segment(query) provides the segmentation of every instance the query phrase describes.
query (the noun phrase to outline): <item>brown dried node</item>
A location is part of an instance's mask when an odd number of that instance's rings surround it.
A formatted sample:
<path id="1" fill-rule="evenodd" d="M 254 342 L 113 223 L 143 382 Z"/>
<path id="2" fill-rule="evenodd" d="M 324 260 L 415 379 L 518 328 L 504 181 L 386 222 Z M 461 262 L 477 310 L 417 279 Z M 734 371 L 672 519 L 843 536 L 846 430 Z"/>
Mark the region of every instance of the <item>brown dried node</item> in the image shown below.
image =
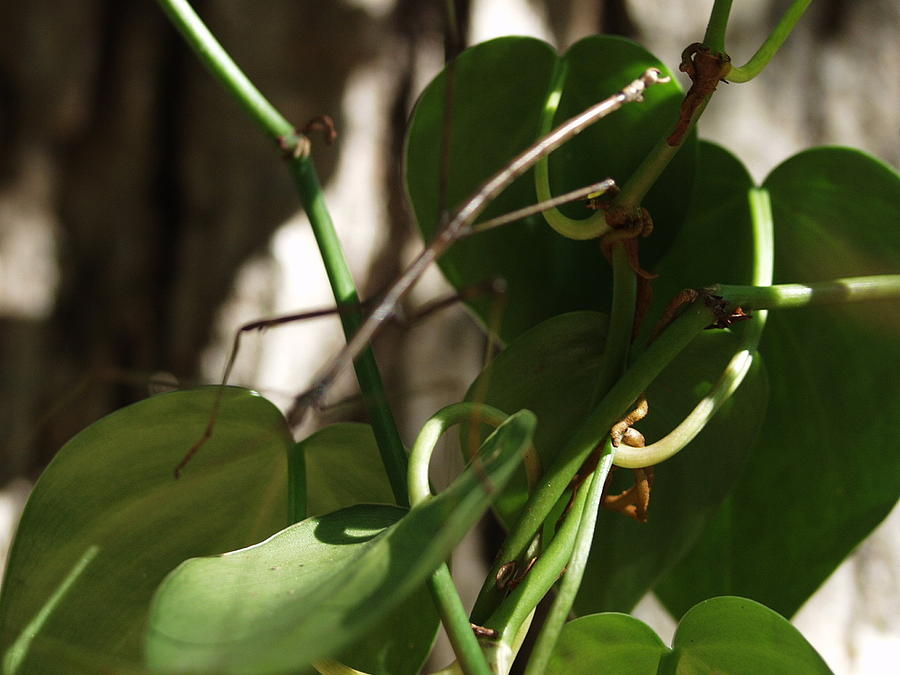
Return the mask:
<path id="1" fill-rule="evenodd" d="M 601 504 L 604 508 L 619 512 L 640 522 L 646 522 L 650 499 L 650 494 L 653 478 L 653 472 L 652 467 L 634 469 L 635 482 L 632 487 L 617 495 L 604 495 Z M 631 426 L 648 415 L 649 409 L 646 397 L 642 396 L 637 402 L 635 408 L 612 428 L 610 433 L 613 446 L 618 447 L 623 441 L 628 445 L 634 447 L 643 447 L 645 443 L 643 435 Z"/>
<path id="2" fill-rule="evenodd" d="M 714 52 L 708 47 L 700 43 L 692 43 L 683 52 L 679 70 L 686 73 L 692 80 L 692 85 L 682 101 L 678 121 L 674 130 L 667 140 L 668 145 L 675 147 L 681 144 L 695 116 L 706 100 L 715 90 L 719 81 L 726 81 L 725 77 L 731 69 L 730 57 L 722 52 Z"/>
<path id="3" fill-rule="evenodd" d="M 739 307 L 730 308 L 723 297 L 716 295 L 705 289 L 682 289 L 669 303 L 651 333 L 649 342 L 655 340 L 659 335 L 680 313 L 683 307 L 702 297 L 705 303 L 714 313 L 715 321 L 705 328 L 727 328 L 740 321 L 751 318 L 752 314 Z"/>

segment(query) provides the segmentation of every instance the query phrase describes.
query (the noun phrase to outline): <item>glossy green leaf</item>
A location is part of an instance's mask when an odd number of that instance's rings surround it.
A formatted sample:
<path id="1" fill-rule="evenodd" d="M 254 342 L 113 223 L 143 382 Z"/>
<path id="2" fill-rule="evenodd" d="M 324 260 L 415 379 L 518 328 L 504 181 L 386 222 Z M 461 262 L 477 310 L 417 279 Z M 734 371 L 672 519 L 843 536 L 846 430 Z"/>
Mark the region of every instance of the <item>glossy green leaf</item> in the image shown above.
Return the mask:
<path id="1" fill-rule="evenodd" d="M 510 37 L 493 40 L 468 49 L 427 87 L 416 106 L 407 140 L 406 181 L 416 216 L 426 241 L 433 236 L 442 210 L 442 145 L 447 77 L 453 73 L 452 118 L 444 206 L 456 207 L 485 180 L 536 139 L 556 68 L 566 68 L 565 85 L 556 117 L 558 123 L 616 92 L 650 66 L 665 69 L 654 57 L 636 44 L 618 37 L 596 36 L 577 42 L 561 57 L 546 43 L 530 38 Z M 509 283 L 500 334 L 507 341 L 548 317 L 575 309 L 606 308 L 611 284 L 609 269 L 596 241 L 574 242 L 554 233 L 539 215 L 456 243 L 440 262 L 443 272 L 456 288 L 465 288 L 489 278 L 502 277 Z M 621 184 L 676 119 L 681 98 L 680 87 L 674 82 L 649 89 L 644 103 L 628 105 L 594 125 L 550 157 L 551 190 L 557 195 L 611 176 Z M 657 233 L 642 246 L 645 265 L 655 264 L 677 232 L 690 200 L 696 142 L 691 138 L 645 200 L 657 223 Z M 529 172 L 514 183 L 484 212 L 486 219 L 536 202 L 533 174 Z M 480 296 L 470 303 L 488 325 L 494 299 Z M 571 217 L 587 217 L 591 212 L 579 204 L 568 209 Z"/>
<path id="2" fill-rule="evenodd" d="M 272 404 L 247 389 L 226 389 L 214 434 L 176 481 L 173 468 L 202 434 L 208 421 L 216 388 L 160 394 L 111 414 L 82 431 L 61 449 L 38 481 L 24 511 L 9 558 L 0 603 L 0 630 L 6 670 L 22 672 L 126 672 L 141 661 L 141 637 L 151 596 L 163 577 L 188 557 L 216 553 L 251 544 L 284 527 L 286 521 L 285 464 L 292 438 L 281 414 Z"/>
<path id="3" fill-rule="evenodd" d="M 685 615 L 678 626 L 671 651 L 648 626 L 630 616 L 611 613 L 589 615 L 570 622 L 564 627 L 548 668 L 548 675 L 593 675 L 597 673 L 625 673 L 637 675 L 708 675 L 715 672 L 724 675 L 797 675 L 830 674 L 830 670 L 820 656 L 797 630 L 777 613 L 753 601 L 737 597 L 717 597 L 698 604 Z"/>
<path id="4" fill-rule="evenodd" d="M 340 423 L 324 427 L 297 444 L 298 451 L 302 453 L 305 463 L 307 487 L 307 511 L 309 515 L 320 515 L 361 503 L 378 504 L 394 504 L 394 498 L 380 456 L 371 426 L 357 423 Z"/>
<path id="5" fill-rule="evenodd" d="M 604 613 L 585 616 L 569 622 L 563 628 L 547 669 L 547 675 L 586 675 L 624 673 L 631 675 L 657 675 L 660 659 L 670 651 L 652 628 L 630 615 L 617 613 Z"/>
<path id="6" fill-rule="evenodd" d="M 340 423 L 324 427 L 297 444 L 296 449 L 301 455 L 305 464 L 307 514 L 318 516 L 359 504 L 394 504 L 394 499 L 371 426 L 357 423 Z M 366 673 L 390 673 L 394 675 L 414 674 L 419 672 L 430 651 L 439 626 L 439 619 L 427 588 L 422 586 L 384 617 L 378 620 L 377 624 L 335 657 L 339 662 Z"/>
<path id="7" fill-rule="evenodd" d="M 765 410 L 765 380 L 754 370 L 736 395 L 690 445 L 678 455 L 656 468 L 649 522 L 641 524 L 611 512 L 602 512 L 597 528 L 596 541 L 575 610 L 584 613 L 602 609 L 629 610 L 660 576 L 690 548 L 737 477 Z M 587 412 L 600 362 L 606 318 L 593 312 L 576 312 L 552 318 L 513 341 L 470 387 L 466 400 L 483 401 L 504 411 L 525 407 L 534 411 L 540 421 L 534 442 L 545 467 L 549 464 Z M 701 334 L 659 377 L 648 391 L 651 414 L 638 425 L 651 443 L 669 432 L 704 395 L 736 348 L 736 336 L 724 330 Z M 502 518 L 509 523 L 527 496 L 523 473 L 497 503 Z M 631 471 L 619 471 L 614 489 L 625 488 L 631 480 Z M 466 442 L 468 433 L 463 429 L 462 440 Z"/>
<path id="8" fill-rule="evenodd" d="M 163 582 L 154 600 L 147 636 L 147 655 L 150 666 L 164 670 L 204 670 L 216 672 L 269 672 L 296 669 L 313 660 L 329 656 L 356 639 L 424 582 L 489 506 L 496 488 L 504 486 L 530 441 L 536 421 L 532 414 L 523 410 L 507 420 L 485 444 L 481 464 L 464 472 L 446 491 L 406 513 L 396 507 L 363 505 L 299 522 L 258 545 L 221 556 L 188 560 Z"/>
<path id="9" fill-rule="evenodd" d="M 832 673 L 827 665 L 796 628 L 774 611 L 754 601 L 739 597 L 716 597 L 700 603 L 687 612 L 680 622 L 673 640 L 673 655 L 672 672 L 682 675 L 707 675 L 715 672 L 733 675 L 755 675 L 763 672 L 768 675 L 825 674 Z"/>
<path id="10" fill-rule="evenodd" d="M 895 452 L 900 428 L 900 380 L 886 375 L 891 363 L 900 363 L 900 302 L 884 302 L 850 306 L 821 307 L 771 313 L 761 348 L 769 368 L 772 389 L 769 413 L 744 478 L 705 537 L 657 592 L 676 617 L 699 599 L 723 593 L 736 593 L 756 599 L 786 616 L 792 615 L 860 541 L 888 514 L 900 492 L 900 456 Z M 819 148 L 799 154 L 775 169 L 764 183 L 772 198 L 776 231 L 776 283 L 814 281 L 859 274 L 897 273 L 900 262 L 900 180 L 894 171 L 861 152 L 838 148 Z"/>

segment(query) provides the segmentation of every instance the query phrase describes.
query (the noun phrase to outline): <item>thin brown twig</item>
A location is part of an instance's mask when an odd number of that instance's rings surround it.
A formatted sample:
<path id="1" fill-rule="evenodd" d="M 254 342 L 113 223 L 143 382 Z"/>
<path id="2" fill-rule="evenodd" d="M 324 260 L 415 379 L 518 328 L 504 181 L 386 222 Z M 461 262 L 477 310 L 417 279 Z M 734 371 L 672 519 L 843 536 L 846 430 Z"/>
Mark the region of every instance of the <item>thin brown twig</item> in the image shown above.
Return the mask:
<path id="1" fill-rule="evenodd" d="M 605 192 L 615 188 L 615 183 L 610 177 L 604 180 L 572 191 L 558 196 L 479 223 L 474 224 L 462 232 L 458 238 L 461 239 L 499 227 L 535 214 L 540 213 L 598 192 Z"/>
<path id="2" fill-rule="evenodd" d="M 298 396 L 290 415 L 291 419 L 301 419 L 307 408 L 316 406 L 339 374 L 350 365 L 381 329 L 382 323 L 395 312 L 397 307 L 431 263 L 441 257 L 487 206 L 494 199 L 517 178 L 531 168 L 541 157 L 546 156 L 592 124 L 630 102 L 641 101 L 644 91 L 652 85 L 669 81 L 658 69 L 651 68 L 620 91 L 568 120 L 538 140 L 515 157 L 502 169 L 484 182 L 453 214 L 441 228 L 431 242 L 398 278 L 353 336 L 316 379 L 313 385 Z"/>

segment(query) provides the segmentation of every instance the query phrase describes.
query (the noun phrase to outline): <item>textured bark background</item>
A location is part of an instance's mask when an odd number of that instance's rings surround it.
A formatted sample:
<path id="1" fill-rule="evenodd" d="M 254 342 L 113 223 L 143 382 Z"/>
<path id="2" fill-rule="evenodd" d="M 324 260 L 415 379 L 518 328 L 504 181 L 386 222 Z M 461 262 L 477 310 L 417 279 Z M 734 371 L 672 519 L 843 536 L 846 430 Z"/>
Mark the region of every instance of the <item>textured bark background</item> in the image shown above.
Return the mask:
<path id="1" fill-rule="evenodd" d="M 297 199 L 276 153 L 187 50 L 152 0 L 34 0 L 4 4 L 0 39 L 0 486 L 16 477 L 34 478 L 65 440 L 100 416 L 146 395 L 150 374 L 170 373 L 186 384 L 216 377 L 223 357 L 216 349 L 239 322 L 274 310 L 285 275 L 271 259 L 273 234 L 297 211 Z M 264 93 L 298 126 L 316 114 L 329 113 L 347 133 L 333 149 L 315 145 L 315 160 L 324 179 L 362 162 L 353 148 L 367 147 L 373 154 L 366 187 L 338 181 L 345 204 L 342 231 L 364 296 L 384 287 L 416 247 L 399 173 L 404 125 L 418 91 L 460 44 L 446 37 L 443 2 L 436 0 L 196 0 L 193 5 Z M 862 147 L 897 165 L 900 158 L 897 140 L 900 75 L 895 49 L 900 8 L 892 0 L 817 0 L 770 70 L 751 84 L 723 86 L 703 120 L 702 133 L 730 147 L 760 179 L 780 161 L 810 144 L 837 143 Z M 508 32 L 535 31 L 563 47 L 594 31 L 617 33 L 638 39 L 672 66 L 684 45 L 701 38 L 710 2 L 635 0 L 466 0 L 456 2 L 463 33 L 473 40 Z M 431 331 L 391 332 L 378 345 L 379 358 L 406 424 L 414 427 L 440 404 L 455 399 L 478 367 L 482 345 L 477 329 L 463 311 L 449 311 Z M 728 47 L 736 62 L 745 61 L 787 4 L 784 0 L 735 3 Z M 869 567 L 856 576 L 874 575 L 897 591 L 896 574 Z M 446 364 L 445 371 L 425 376 L 419 364 Z M 878 593 L 860 590 L 869 605 L 879 606 Z M 238 375 L 253 384 L 253 368 L 246 366 Z M 373 242 L 365 253 L 353 254 L 362 240 Z M 305 232 L 302 216 L 286 227 Z M 258 365 L 267 359 L 257 353 L 244 361 Z"/>

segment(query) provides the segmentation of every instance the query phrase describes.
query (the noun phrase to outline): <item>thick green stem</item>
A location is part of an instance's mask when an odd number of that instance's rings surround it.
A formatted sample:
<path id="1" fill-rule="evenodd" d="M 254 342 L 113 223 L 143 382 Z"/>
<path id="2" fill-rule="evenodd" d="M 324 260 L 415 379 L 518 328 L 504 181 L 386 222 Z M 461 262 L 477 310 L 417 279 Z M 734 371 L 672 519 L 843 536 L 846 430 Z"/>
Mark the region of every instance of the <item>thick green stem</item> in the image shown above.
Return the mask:
<path id="1" fill-rule="evenodd" d="M 526 669 L 526 675 L 539 675 L 545 672 L 559 636 L 572 608 L 581 583 L 593 543 L 594 533 L 604 487 L 613 463 L 615 452 L 611 439 L 607 439 L 603 451 L 593 477 L 579 521 L 573 552 L 558 592 L 544 624 Z"/>
<path id="2" fill-rule="evenodd" d="M 409 464 L 408 489 L 412 505 L 414 506 L 430 499 L 432 495 L 428 476 L 430 460 L 439 439 L 450 426 L 464 422 L 476 424 L 483 422 L 495 426 L 500 425 L 508 416 L 500 410 L 484 405 L 466 402 L 448 406 L 439 411 L 423 425 L 411 451 Z M 468 616 L 455 586 L 447 564 L 442 564 L 428 580 L 429 588 L 461 667 L 465 673 L 490 674 L 490 668 L 470 625 Z"/>
<path id="3" fill-rule="evenodd" d="M 732 0 L 715 0 L 713 7 L 704 37 L 703 43 L 715 52 L 725 52 L 725 38 L 727 25 L 732 4 Z"/>
<path id="4" fill-rule="evenodd" d="M 629 348 L 632 340 L 637 291 L 636 276 L 630 265 L 625 247 L 622 243 L 615 243 L 612 248 L 613 292 L 609 327 L 604 345 L 600 370 L 591 402 L 591 408 L 607 393 L 626 368 Z"/>
<path id="5" fill-rule="evenodd" d="M 740 67 L 732 67 L 727 76 L 728 82 L 741 83 L 749 81 L 761 73 L 785 41 L 811 2 L 811 0 L 794 0 L 774 29 L 757 51 L 745 65 Z"/>
<path id="6" fill-rule="evenodd" d="M 576 492 L 569 507 L 568 513 L 547 547 L 540 555 L 525 577 L 484 623 L 485 626 L 497 630 L 500 634 L 500 641 L 506 643 L 513 640 L 524 622 L 557 581 L 562 573 L 571 557 L 581 513 L 583 512 L 592 478 L 588 476 Z"/>
<path id="7" fill-rule="evenodd" d="M 731 305 L 753 310 L 766 309 L 789 309 L 820 305 L 839 304 L 875 300 L 900 299 L 900 274 L 842 278 L 829 281 L 804 284 L 784 284 L 764 287 L 725 285 L 717 285 L 710 288 L 711 292 L 722 297 Z"/>
<path id="8" fill-rule="evenodd" d="M 304 208 L 309 218 L 334 296 L 338 306 L 347 310 L 340 313 L 343 330 L 349 341 L 362 324 L 362 315 L 357 292 L 324 200 L 324 195 L 313 164 L 305 158 L 290 159 L 290 168 Z M 366 348 L 353 363 L 356 374 L 383 463 L 397 504 L 403 506 L 409 503 L 406 488 L 407 457 L 390 408 L 387 401 L 380 373 L 371 348 Z"/>
<path id="9" fill-rule="evenodd" d="M 608 435 L 612 426 L 616 423 L 669 362 L 677 356 L 701 330 L 715 320 L 713 311 L 702 302 L 695 302 L 688 306 L 684 311 L 637 359 L 582 423 L 545 473 L 538 490 L 529 498 L 517 523 L 505 541 L 475 605 L 472 618 L 477 624 L 491 614 L 502 598 L 502 592 L 496 587 L 496 576 L 501 566 L 508 561 L 518 560 L 578 470 L 590 454 Z"/>
<path id="10" fill-rule="evenodd" d="M 429 590 L 436 605 L 459 665 L 464 675 L 492 675 L 488 663 L 469 622 L 468 614 L 457 591 L 448 565 L 443 562 L 428 580 Z"/>
<path id="11" fill-rule="evenodd" d="M 349 341 L 361 324 L 358 296 L 324 201 L 323 193 L 314 167 L 308 156 L 308 140 L 291 125 L 248 79 L 211 33 L 186 0 L 158 0 L 159 4 L 201 60 L 248 113 L 253 121 L 290 156 L 290 169 L 299 193 L 302 204 L 309 217 L 338 306 L 346 310 L 341 315 L 345 335 Z M 361 352 L 355 363 L 357 377 L 375 433 L 381 455 L 397 504 L 403 506 L 409 504 L 406 489 L 406 455 L 385 396 L 384 388 L 371 349 Z"/>

